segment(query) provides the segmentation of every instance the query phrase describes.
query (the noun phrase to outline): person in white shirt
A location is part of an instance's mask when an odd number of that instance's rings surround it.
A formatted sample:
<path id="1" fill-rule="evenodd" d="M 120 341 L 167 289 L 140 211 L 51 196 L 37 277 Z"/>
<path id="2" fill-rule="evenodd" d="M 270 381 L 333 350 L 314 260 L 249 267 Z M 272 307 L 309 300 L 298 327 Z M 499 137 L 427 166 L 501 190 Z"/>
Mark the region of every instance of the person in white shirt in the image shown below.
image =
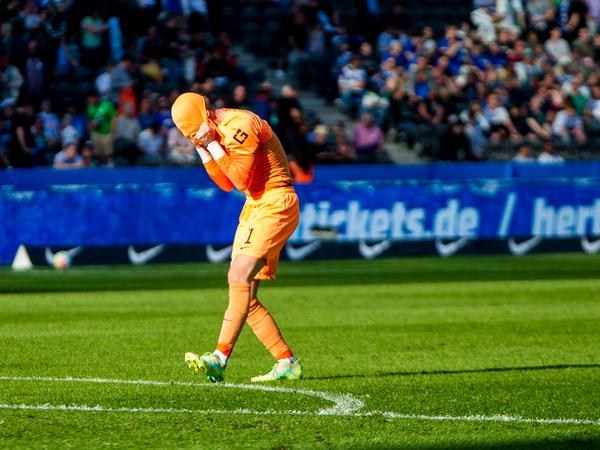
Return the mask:
<path id="1" fill-rule="evenodd" d="M 61 134 L 61 140 L 64 147 L 68 144 L 79 144 L 81 137 L 79 133 L 76 128 L 72 124 L 72 116 L 69 114 L 65 114 L 63 118 Z"/>
<path id="2" fill-rule="evenodd" d="M 364 93 L 367 79 L 366 71 L 362 67 L 361 57 L 357 56 L 353 56 L 349 63 L 343 67 L 338 79 L 338 85 L 340 97 L 347 112 L 355 117 L 356 115 Z"/>
<path id="3" fill-rule="evenodd" d="M 571 63 L 572 59 L 571 50 L 566 40 L 561 37 L 561 32 L 559 27 L 554 27 L 550 33 L 550 38 L 545 42 L 544 47 L 546 51 L 558 64 L 563 66 Z"/>
<path id="4" fill-rule="evenodd" d="M 167 146 L 170 154 L 168 156 L 170 161 L 176 164 L 190 165 L 195 163 L 197 157 L 195 147 L 190 140 L 185 137 L 177 127 L 172 127 L 168 132 Z"/>
<path id="5" fill-rule="evenodd" d="M 532 155 L 532 151 L 531 147 L 527 144 L 523 144 L 519 146 L 517 154 L 513 157 L 512 161 L 519 163 L 527 163 L 534 162 L 535 160 Z"/>
<path id="6" fill-rule="evenodd" d="M 537 161 L 542 164 L 559 164 L 564 162 L 564 158 L 554 153 L 554 147 L 551 141 L 544 142 L 543 150 L 538 157 Z"/>
<path id="7" fill-rule="evenodd" d="M 519 135 L 510 117 L 508 110 L 500 104 L 497 95 L 493 94 L 490 94 L 487 99 L 487 103 L 483 110 L 483 115 L 487 120 L 491 128 L 492 140 L 499 141 L 511 137 L 518 137 Z"/>
<path id="8" fill-rule="evenodd" d="M 139 134 L 137 142 L 138 147 L 142 155 L 140 162 L 143 164 L 154 165 L 162 163 L 164 150 L 165 141 L 164 137 L 161 133 L 159 122 L 154 122 L 151 127 L 144 130 Z"/>
<path id="9" fill-rule="evenodd" d="M 71 143 L 66 145 L 63 150 L 57 153 L 54 158 L 53 167 L 59 169 L 65 169 L 80 168 L 84 167 L 84 163 L 83 159 L 77 152 L 77 146 Z"/>
<path id="10" fill-rule="evenodd" d="M 573 105 L 570 101 L 566 101 L 563 109 L 557 113 L 552 126 L 552 131 L 553 135 L 564 143 L 569 144 L 575 141 L 577 143 L 581 145 L 585 144 L 586 140 L 582 119 L 577 113 Z"/>
<path id="11" fill-rule="evenodd" d="M 111 92 L 112 78 L 113 64 L 110 62 L 108 62 L 105 67 L 104 71 L 99 75 L 97 77 L 95 81 L 95 85 L 97 90 L 101 97 L 108 97 Z"/>

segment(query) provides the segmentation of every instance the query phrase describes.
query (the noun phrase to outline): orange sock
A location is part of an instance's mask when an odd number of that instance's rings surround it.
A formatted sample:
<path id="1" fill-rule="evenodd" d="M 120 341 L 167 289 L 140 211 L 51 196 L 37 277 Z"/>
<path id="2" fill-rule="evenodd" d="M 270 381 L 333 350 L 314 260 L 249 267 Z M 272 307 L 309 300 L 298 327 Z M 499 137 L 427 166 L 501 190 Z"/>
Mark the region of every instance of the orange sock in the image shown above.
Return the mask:
<path id="1" fill-rule="evenodd" d="M 229 302 L 228 307 L 225 313 L 218 341 L 217 347 L 225 356 L 229 357 L 245 323 L 248 315 L 251 287 L 250 283 L 239 282 L 229 284 Z"/>
<path id="2" fill-rule="evenodd" d="M 287 345 L 276 323 L 266 308 L 261 304 L 257 298 L 251 299 L 248 315 L 247 322 L 257 337 L 276 359 L 290 358 L 294 355 Z"/>

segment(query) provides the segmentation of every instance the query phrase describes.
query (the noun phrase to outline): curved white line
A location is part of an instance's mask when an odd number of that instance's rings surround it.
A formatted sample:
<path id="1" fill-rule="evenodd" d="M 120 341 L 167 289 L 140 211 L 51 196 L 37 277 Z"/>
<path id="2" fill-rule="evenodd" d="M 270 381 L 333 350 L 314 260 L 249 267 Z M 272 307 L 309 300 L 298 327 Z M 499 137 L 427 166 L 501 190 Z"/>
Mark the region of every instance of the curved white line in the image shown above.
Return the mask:
<path id="1" fill-rule="evenodd" d="M 171 382 L 148 380 L 128 380 L 93 378 L 82 378 L 22 377 L 0 376 L 0 381 L 33 381 L 103 383 L 162 386 L 190 386 L 195 387 L 239 389 L 298 394 L 324 399 L 335 403 L 332 408 L 315 411 L 297 410 L 257 410 L 243 409 L 225 410 L 215 409 L 199 410 L 183 408 L 146 408 L 114 407 L 79 405 L 36 405 L 0 403 L 0 410 L 72 411 L 95 412 L 166 413 L 187 413 L 207 415 L 214 414 L 271 415 L 329 415 L 353 417 L 382 417 L 401 420 L 481 422 L 513 423 L 555 424 L 600 426 L 600 420 L 567 418 L 529 418 L 518 416 L 495 415 L 491 416 L 477 415 L 464 416 L 444 415 L 426 415 L 379 411 L 359 412 L 364 407 L 364 403 L 349 394 L 339 394 L 303 389 L 298 389 L 275 386 L 252 385 L 224 383 L 216 384 L 201 384 L 189 382 Z"/>
<path id="2" fill-rule="evenodd" d="M 333 403 L 332 407 L 317 411 L 318 414 L 344 415 L 358 411 L 364 407 L 364 403 L 350 394 L 340 394 L 297 388 L 290 388 L 275 386 L 255 385 L 224 383 L 215 384 L 211 383 L 202 384 L 190 382 L 170 381 L 138 380 L 107 379 L 101 378 L 80 378 L 66 377 L 62 378 L 54 377 L 22 377 L 0 376 L 0 381 L 33 381 L 56 382 L 92 383 L 113 384 L 149 385 L 156 386 L 181 386 L 205 388 L 218 388 L 237 389 L 294 394 L 307 396 L 315 398 L 319 398 Z"/>
<path id="3" fill-rule="evenodd" d="M 490 422 L 505 423 L 583 425 L 600 426 L 600 420 L 566 418 L 560 419 L 526 418 L 518 416 L 505 416 L 501 415 L 489 416 L 475 415 L 467 416 L 406 414 L 391 412 L 379 412 L 375 411 L 362 413 L 358 412 L 342 413 L 327 413 L 322 410 L 318 411 L 284 410 L 256 410 L 244 409 L 224 410 L 216 409 L 198 410 L 183 408 L 140 408 L 92 406 L 84 405 L 54 405 L 0 404 L 0 410 L 70 411 L 95 412 L 157 413 L 182 414 L 190 413 L 192 414 L 213 415 L 217 414 L 222 415 L 307 415 L 332 415 L 350 417 L 382 417 L 401 420 L 434 421 Z"/>

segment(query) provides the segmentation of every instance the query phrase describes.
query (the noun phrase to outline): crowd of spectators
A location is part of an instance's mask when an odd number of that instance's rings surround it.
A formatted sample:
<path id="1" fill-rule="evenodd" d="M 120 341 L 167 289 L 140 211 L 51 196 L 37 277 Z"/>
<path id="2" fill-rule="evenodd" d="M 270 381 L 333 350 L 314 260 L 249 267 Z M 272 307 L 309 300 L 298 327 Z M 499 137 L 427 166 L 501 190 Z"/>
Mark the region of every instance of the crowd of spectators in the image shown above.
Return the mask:
<path id="1" fill-rule="evenodd" d="M 189 90 L 206 95 L 215 106 L 252 109 L 276 128 L 297 172 L 309 177 L 314 163 L 373 162 L 385 160 L 384 141 L 402 141 L 425 159 L 442 160 L 526 159 L 551 147 L 555 161 L 558 153 L 593 151 L 600 141 L 600 0 L 475 0 L 470 20 L 459 25 L 448 24 L 444 30 L 413 29 L 401 2 L 359 1 L 362 26 L 345 24 L 338 2 L 330 0 L 229 1 L 195 0 L 124 0 L 120 2 L 65 0 L 8 0 L 0 12 L 0 166 L 27 167 L 37 165 L 68 167 L 129 164 L 193 164 L 198 159 L 192 146 L 173 126 L 169 106 L 181 91 Z M 230 42 L 252 33 L 242 12 L 258 4 L 275 11 L 263 26 L 263 56 L 274 58 L 274 83 L 243 68 Z M 302 108 L 297 86 L 313 89 L 335 103 L 357 123 L 339 122 L 331 124 Z M 241 14 L 239 27 L 233 19 Z"/>
<path id="2" fill-rule="evenodd" d="M 182 91 L 193 91 L 207 96 L 214 107 L 232 107 L 252 110 L 271 123 L 290 143 L 290 153 L 300 154 L 305 148 L 305 119 L 295 86 L 285 85 L 276 88 L 243 67 L 232 48 L 230 35 L 221 24 L 222 2 L 207 0 L 146 0 L 115 2 L 102 2 L 71 0 L 12 0 L 4 3 L 0 15 L 0 167 L 54 166 L 58 168 L 123 165 L 195 164 L 198 160 L 193 144 L 177 130 L 171 119 L 170 106 Z"/>
<path id="3" fill-rule="evenodd" d="M 295 4 L 287 30 L 290 47 L 288 57 L 289 68 L 306 87 L 313 85 L 352 117 L 360 117 L 367 112 L 389 138 L 403 141 L 425 159 L 442 160 L 480 160 L 494 158 L 511 159 L 523 143 L 535 153 L 551 145 L 571 157 L 590 156 L 600 142 L 600 0 L 475 0 L 470 20 L 459 25 L 449 24 L 437 38 L 432 28 L 412 29 L 401 2 L 384 11 L 376 6 L 366 12 L 363 21 L 380 32 L 352 32 L 336 19 L 336 13 L 311 5 Z"/>

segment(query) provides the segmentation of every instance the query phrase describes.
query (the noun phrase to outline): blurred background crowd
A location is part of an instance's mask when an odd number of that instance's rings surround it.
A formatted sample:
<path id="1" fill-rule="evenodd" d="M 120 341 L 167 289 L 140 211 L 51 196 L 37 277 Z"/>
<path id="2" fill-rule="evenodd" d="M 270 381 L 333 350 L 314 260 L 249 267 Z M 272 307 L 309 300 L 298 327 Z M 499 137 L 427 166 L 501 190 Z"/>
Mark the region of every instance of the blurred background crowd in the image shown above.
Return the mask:
<path id="1" fill-rule="evenodd" d="M 554 162 L 570 159 L 595 158 L 600 140 L 600 0 L 489 0 L 433 2 L 308 0 L 251 1 L 235 0 L 124 0 L 102 1 L 56 0 L 6 0 L 0 11 L 0 167 L 54 166 L 63 168 L 122 165 L 195 164 L 197 156 L 192 145 L 174 128 L 169 107 L 180 92 L 191 90 L 206 95 L 214 106 L 250 109 L 272 124 L 284 144 L 297 179 L 310 181 L 314 164 L 391 161 L 385 146 L 392 143 L 424 160 L 477 161 L 489 159 Z M 313 92 L 344 113 L 345 120 L 330 120 L 326 111 L 305 110 L 302 104 L 302 92 Z M 239 60 L 244 52 L 263 63 L 264 69 L 248 69 Z"/>

